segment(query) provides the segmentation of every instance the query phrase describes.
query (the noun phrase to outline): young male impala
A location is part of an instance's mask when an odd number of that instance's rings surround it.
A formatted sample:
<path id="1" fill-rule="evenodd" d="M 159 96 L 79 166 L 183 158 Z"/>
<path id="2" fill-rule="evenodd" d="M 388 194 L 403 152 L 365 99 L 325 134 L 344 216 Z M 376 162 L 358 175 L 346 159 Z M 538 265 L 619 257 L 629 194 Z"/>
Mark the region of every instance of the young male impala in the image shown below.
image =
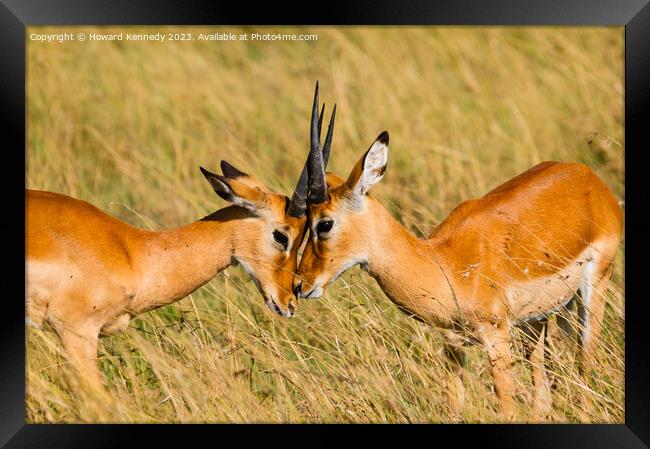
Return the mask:
<path id="1" fill-rule="evenodd" d="M 184 227 L 156 232 L 139 229 L 108 215 L 89 203 L 56 193 L 26 190 L 26 211 L 27 317 L 30 323 L 40 326 L 47 318 L 59 334 L 70 359 L 95 383 L 101 380 L 96 362 L 99 333 L 111 334 L 125 330 L 133 316 L 174 302 L 188 295 L 233 263 L 241 264 L 254 281 L 270 309 L 289 318 L 296 310 L 296 300 L 292 292 L 292 282 L 305 229 L 308 182 L 307 167 L 303 170 L 291 200 L 285 196 L 271 191 L 259 181 L 222 161 L 222 175 L 213 174 L 201 167 L 202 172 L 218 195 L 233 204 Z M 326 161 L 330 150 L 335 114 L 331 118 L 323 150 Z M 318 85 L 313 103 L 318 104 Z"/>
<path id="2" fill-rule="evenodd" d="M 542 416 L 550 408 L 550 391 L 544 368 L 544 320 L 553 312 L 565 306 L 578 290 L 582 302 L 583 329 L 580 339 L 585 361 L 591 359 L 604 314 L 604 296 L 621 236 L 622 214 L 615 198 L 602 181 L 586 166 L 574 163 L 543 162 L 494 189 L 481 198 L 463 202 L 425 239 L 418 239 L 401 226 L 380 203 L 368 195 L 370 188 L 383 177 L 388 161 L 388 133 L 383 131 L 355 166 L 346 180 L 325 173 L 315 140 L 310 153 L 310 177 L 323 188 L 309 193 L 309 217 L 310 235 L 300 262 L 293 291 L 303 298 L 315 298 L 344 271 L 357 264 L 370 273 L 390 299 L 402 309 L 424 321 L 442 328 L 446 337 L 445 352 L 454 375 L 448 391 L 452 411 L 459 413 L 463 400 L 461 373 L 463 355 L 460 342 L 469 340 L 458 336 L 465 333 L 482 344 L 488 356 L 502 415 L 508 421 L 514 417 L 514 389 L 511 327 L 527 323 L 533 328 L 533 344 L 526 349 L 533 366 L 534 408 Z M 317 134 L 317 124 L 312 122 L 312 137 Z"/>

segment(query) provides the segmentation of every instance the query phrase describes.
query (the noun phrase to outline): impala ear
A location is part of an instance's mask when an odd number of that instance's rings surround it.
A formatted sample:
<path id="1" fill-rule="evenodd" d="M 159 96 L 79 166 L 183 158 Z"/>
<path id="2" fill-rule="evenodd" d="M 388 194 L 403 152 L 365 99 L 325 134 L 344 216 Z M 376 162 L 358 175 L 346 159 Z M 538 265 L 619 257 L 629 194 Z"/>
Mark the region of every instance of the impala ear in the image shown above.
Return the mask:
<path id="1" fill-rule="evenodd" d="M 226 160 L 221 160 L 220 165 L 222 172 L 225 177 L 235 179 L 241 177 L 245 177 L 250 176 L 230 164 Z"/>
<path id="2" fill-rule="evenodd" d="M 359 161 L 353 169 L 346 183 L 352 194 L 356 196 L 366 195 L 373 185 L 382 179 L 385 172 L 388 160 L 388 149 L 389 135 L 385 130 L 376 139 L 369 149 Z"/>
<path id="3" fill-rule="evenodd" d="M 218 195 L 222 198 L 238 206 L 243 207 L 251 211 L 257 211 L 266 207 L 267 201 L 266 194 L 260 189 L 256 187 L 252 187 L 236 179 L 232 179 L 212 173 L 200 166 L 201 171 Z"/>

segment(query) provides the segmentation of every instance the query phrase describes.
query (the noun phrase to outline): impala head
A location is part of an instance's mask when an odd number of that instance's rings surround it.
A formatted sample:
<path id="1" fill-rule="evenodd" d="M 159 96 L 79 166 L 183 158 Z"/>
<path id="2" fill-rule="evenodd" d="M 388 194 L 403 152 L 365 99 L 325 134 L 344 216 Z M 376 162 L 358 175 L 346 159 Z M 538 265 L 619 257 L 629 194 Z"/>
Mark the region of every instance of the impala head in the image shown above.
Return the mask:
<path id="1" fill-rule="evenodd" d="M 220 162 L 223 175 L 213 174 L 201 167 L 201 171 L 219 196 L 235 205 L 230 215 L 239 219 L 231 242 L 234 260 L 243 266 L 255 283 L 270 309 L 286 317 L 292 317 L 297 307 L 297 299 L 293 292 L 293 279 L 296 271 L 298 250 L 302 243 L 307 220 L 307 205 L 309 189 L 314 180 L 310 178 L 311 169 L 308 165 L 314 151 L 312 138 L 312 147 L 291 199 L 281 194 L 273 192 L 262 183 L 224 161 Z M 318 146 L 320 161 L 325 166 L 329 154 L 332 138 L 336 108 L 335 106 L 330 121 L 324 146 L 322 152 Z M 317 127 L 313 130 L 320 136 L 324 108 L 318 116 L 318 84 L 317 82 L 313 108 L 312 123 Z"/>
<path id="2" fill-rule="evenodd" d="M 370 242 L 369 236 L 376 225 L 368 211 L 373 206 L 372 199 L 367 197 L 372 186 L 382 179 L 386 168 L 388 156 L 388 133 L 384 130 L 354 167 L 346 181 L 330 173 L 326 177 L 327 181 L 318 193 L 310 193 L 309 212 L 310 235 L 302 257 L 294 285 L 295 295 L 307 298 L 315 298 L 321 296 L 325 288 L 346 270 L 358 264 L 366 265 Z M 325 178 L 324 166 L 317 167 Z"/>

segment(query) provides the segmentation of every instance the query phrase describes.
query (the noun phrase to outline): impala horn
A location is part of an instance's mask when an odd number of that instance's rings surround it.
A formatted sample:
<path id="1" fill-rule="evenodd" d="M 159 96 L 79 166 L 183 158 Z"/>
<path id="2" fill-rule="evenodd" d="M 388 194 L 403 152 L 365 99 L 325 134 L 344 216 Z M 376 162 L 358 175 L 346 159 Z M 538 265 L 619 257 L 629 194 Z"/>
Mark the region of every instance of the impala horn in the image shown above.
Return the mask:
<path id="1" fill-rule="evenodd" d="M 310 127 L 310 151 L 306 162 L 304 166 L 288 207 L 288 214 L 295 217 L 301 217 L 305 215 L 308 202 L 316 204 L 324 202 L 327 198 L 327 188 L 325 180 L 325 170 L 329 157 L 333 133 L 336 110 L 336 104 L 334 106 L 327 133 L 324 145 L 321 150 L 320 142 L 322 123 L 325 106 L 324 104 L 319 115 L 318 112 L 318 83 L 317 81 L 315 92 Z"/>

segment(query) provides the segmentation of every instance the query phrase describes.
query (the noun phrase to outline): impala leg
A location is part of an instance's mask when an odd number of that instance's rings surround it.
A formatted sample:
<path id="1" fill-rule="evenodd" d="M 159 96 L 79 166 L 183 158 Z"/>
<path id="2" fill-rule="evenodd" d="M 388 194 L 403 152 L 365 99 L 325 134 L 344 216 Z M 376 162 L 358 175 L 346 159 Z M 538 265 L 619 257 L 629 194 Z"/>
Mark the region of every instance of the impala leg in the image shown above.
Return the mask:
<path id="1" fill-rule="evenodd" d="M 582 300 L 579 305 L 579 313 L 582 330 L 580 337 L 580 351 L 578 355 L 579 369 L 585 384 L 589 385 L 589 379 L 594 368 L 594 364 L 596 360 L 596 351 L 602 327 L 605 310 L 605 296 L 609 283 L 609 278 L 611 274 L 611 267 L 607 274 L 598 281 L 595 286 L 586 288 L 585 291 L 581 291 Z M 593 405 L 588 395 L 584 395 L 579 399 L 582 403 L 581 408 L 578 414 L 580 421 L 584 423 L 590 422 L 591 418 L 587 412 Z"/>
<path id="2" fill-rule="evenodd" d="M 465 391 L 463 381 L 463 371 L 465 356 L 464 349 L 445 339 L 444 350 L 449 370 L 446 387 L 449 406 L 452 414 L 459 418 L 462 414 L 465 397 Z"/>
<path id="3" fill-rule="evenodd" d="M 552 402 L 550 385 L 546 370 L 546 347 L 547 320 L 541 320 L 527 325 L 525 329 L 526 336 L 524 340 L 525 355 L 531 365 L 533 384 L 533 410 L 536 418 L 542 420 L 548 416 L 552 408 Z"/>
<path id="4" fill-rule="evenodd" d="M 515 387 L 513 367 L 512 344 L 512 338 L 510 332 L 510 326 L 506 321 L 501 321 L 496 323 L 482 323 L 477 327 L 479 336 L 487 353 L 490 363 L 496 392 L 500 405 L 500 415 L 505 421 L 509 422 L 514 420 L 516 411 L 514 399 Z"/>
<path id="5" fill-rule="evenodd" d="M 588 377 L 595 360 L 595 350 L 597 346 L 602 327 L 605 310 L 605 295 L 609 284 L 609 280 L 613 266 L 608 269 L 608 273 L 599 280 L 594 287 L 589 286 L 581 292 L 582 300 L 580 306 L 580 313 L 582 328 L 581 338 L 580 365 L 580 370 L 584 378 Z"/>
<path id="6" fill-rule="evenodd" d="M 97 356 L 98 340 L 99 330 L 92 327 L 84 327 L 77 329 L 67 327 L 63 329 L 57 329 L 63 343 L 63 345 L 70 361 L 76 369 L 81 383 L 94 388 L 103 386 L 103 384 L 98 365 Z"/>

